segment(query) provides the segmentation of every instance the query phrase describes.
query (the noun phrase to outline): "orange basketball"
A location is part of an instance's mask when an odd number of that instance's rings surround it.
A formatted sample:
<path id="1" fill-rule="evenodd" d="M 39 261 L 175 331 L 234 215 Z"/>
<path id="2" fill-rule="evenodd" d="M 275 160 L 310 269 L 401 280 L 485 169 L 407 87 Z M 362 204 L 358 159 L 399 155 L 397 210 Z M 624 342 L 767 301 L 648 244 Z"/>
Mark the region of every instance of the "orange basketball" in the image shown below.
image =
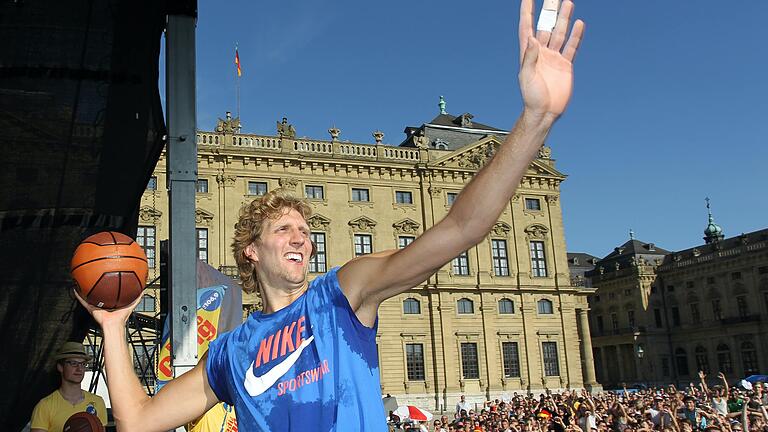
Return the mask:
<path id="1" fill-rule="evenodd" d="M 127 306 L 142 294 L 147 278 L 148 270 L 147 259 L 142 247 L 131 238 L 118 232 L 104 231 L 93 235 L 87 238 L 77 247 L 71 262 L 71 273 L 78 286 L 80 296 L 90 304 L 103 309 L 115 309 Z"/>
<path id="2" fill-rule="evenodd" d="M 104 432 L 105 430 L 99 418 L 92 414 L 85 412 L 78 412 L 69 417 L 65 423 L 62 432 Z"/>

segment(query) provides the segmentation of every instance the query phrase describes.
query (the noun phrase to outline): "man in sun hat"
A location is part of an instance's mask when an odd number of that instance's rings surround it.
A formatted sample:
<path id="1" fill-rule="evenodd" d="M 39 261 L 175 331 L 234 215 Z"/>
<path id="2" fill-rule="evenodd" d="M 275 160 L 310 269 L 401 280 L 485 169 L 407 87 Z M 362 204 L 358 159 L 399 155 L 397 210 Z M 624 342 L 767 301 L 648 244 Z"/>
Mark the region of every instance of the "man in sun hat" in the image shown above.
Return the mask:
<path id="1" fill-rule="evenodd" d="M 38 402 L 33 411 L 30 426 L 32 432 L 46 431 L 51 432 L 57 432 L 62 431 L 65 423 L 70 416 L 79 412 L 87 412 L 97 416 L 103 425 L 107 423 L 107 413 L 104 401 L 101 397 L 81 389 L 81 385 L 87 365 L 93 358 L 86 353 L 83 343 L 75 342 L 65 342 L 60 348 L 54 357 L 61 380 L 59 388 Z"/>

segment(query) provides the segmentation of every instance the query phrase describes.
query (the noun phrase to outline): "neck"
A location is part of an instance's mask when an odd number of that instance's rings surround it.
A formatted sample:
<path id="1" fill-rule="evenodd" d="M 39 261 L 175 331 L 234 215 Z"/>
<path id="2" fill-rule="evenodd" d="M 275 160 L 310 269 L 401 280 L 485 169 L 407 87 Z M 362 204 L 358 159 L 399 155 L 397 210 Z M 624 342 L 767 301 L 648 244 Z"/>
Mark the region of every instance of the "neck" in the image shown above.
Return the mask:
<path id="1" fill-rule="evenodd" d="M 266 284 L 260 283 L 259 287 L 262 300 L 262 312 L 266 314 L 270 314 L 278 311 L 290 305 L 303 294 L 305 293 L 308 288 L 308 283 L 306 282 L 298 286 L 285 288 L 276 288 Z"/>
<path id="2" fill-rule="evenodd" d="M 60 392 L 64 398 L 66 400 L 73 403 L 77 403 L 81 401 L 84 397 L 83 391 L 80 386 L 80 383 L 69 382 L 63 380 L 59 389 Z"/>

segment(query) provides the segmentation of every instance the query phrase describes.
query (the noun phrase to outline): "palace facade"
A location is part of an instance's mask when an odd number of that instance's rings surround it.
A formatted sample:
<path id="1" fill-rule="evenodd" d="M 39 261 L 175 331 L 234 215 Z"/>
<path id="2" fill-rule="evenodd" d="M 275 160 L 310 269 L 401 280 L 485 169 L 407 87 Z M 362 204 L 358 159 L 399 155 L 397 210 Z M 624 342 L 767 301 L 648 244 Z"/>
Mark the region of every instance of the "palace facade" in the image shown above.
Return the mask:
<path id="1" fill-rule="evenodd" d="M 461 393 L 476 402 L 509 394 L 548 389 L 595 387 L 586 297 L 595 290 L 571 285 L 560 204 L 560 185 L 566 177 L 557 170 L 549 149 L 544 147 L 530 166 L 518 190 L 486 239 L 458 256 L 421 285 L 382 304 L 377 337 L 382 387 L 380 392 L 398 397 L 399 402 L 415 403 L 436 410 L 451 410 Z M 503 142 L 506 131 L 473 122 L 470 113 L 455 117 L 444 112 L 421 126 L 405 128 L 406 138 L 400 145 L 385 145 L 382 132 L 373 132 L 375 143 L 351 143 L 339 140 L 340 131 L 332 127 L 329 140 L 297 138 L 294 127 L 283 120 L 275 136 L 241 133 L 238 119 L 221 118 L 215 131 L 198 133 L 198 178 L 196 200 L 198 257 L 231 276 L 237 274 L 230 247 L 233 230 L 241 205 L 277 187 L 306 198 L 315 212 L 308 221 L 319 253 L 310 262 L 310 271 L 317 275 L 362 254 L 404 247 L 446 215 L 461 190 Z M 150 257 L 151 277 L 159 273 L 159 241 L 168 237 L 169 217 L 166 187 L 166 154 L 162 155 L 142 202 L 137 238 Z M 246 312 L 261 306 L 257 296 L 244 296 Z M 156 308 L 156 293 L 148 292 L 141 309 Z"/>

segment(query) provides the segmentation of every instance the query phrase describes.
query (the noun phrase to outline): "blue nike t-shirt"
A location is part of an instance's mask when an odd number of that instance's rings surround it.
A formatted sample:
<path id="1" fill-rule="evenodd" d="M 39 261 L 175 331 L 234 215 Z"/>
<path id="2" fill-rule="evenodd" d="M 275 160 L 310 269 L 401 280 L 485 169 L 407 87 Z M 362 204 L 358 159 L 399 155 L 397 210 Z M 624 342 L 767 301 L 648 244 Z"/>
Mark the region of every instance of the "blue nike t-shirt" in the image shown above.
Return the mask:
<path id="1" fill-rule="evenodd" d="M 375 337 L 377 328 L 366 327 L 359 321 L 339 286 L 337 275 L 338 267 L 311 281 L 308 291 L 288 306 L 272 314 L 254 313 L 239 327 L 220 336 L 210 344 L 206 368 L 210 385 L 219 399 L 235 406 L 239 429 L 245 431 L 387 431 L 380 393 L 380 382 Z"/>

